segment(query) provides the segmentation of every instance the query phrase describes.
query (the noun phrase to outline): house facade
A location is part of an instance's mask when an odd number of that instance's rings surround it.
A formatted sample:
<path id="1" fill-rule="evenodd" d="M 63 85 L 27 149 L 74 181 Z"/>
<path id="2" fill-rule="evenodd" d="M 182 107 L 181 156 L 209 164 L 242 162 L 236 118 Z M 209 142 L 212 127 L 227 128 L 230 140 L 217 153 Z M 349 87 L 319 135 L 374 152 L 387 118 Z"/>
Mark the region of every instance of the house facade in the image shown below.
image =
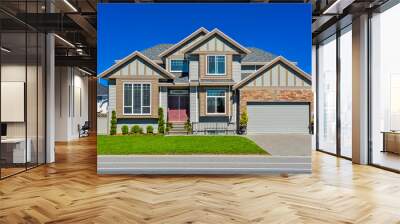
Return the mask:
<path id="1" fill-rule="evenodd" d="M 98 76 L 109 80 L 109 112 L 108 119 L 110 124 L 112 110 L 116 111 L 117 121 L 117 132 L 121 131 L 121 125 L 139 125 L 144 127 L 151 124 L 157 130 L 158 108 L 163 108 L 165 120 L 173 124 L 180 124 L 190 120 L 193 126 L 194 132 L 236 132 L 241 114 L 246 110 L 249 116 L 248 131 L 252 133 L 308 133 L 311 117 L 313 94 L 311 88 L 311 77 L 291 62 L 281 56 L 277 56 L 257 48 L 245 47 L 227 35 L 217 29 L 209 31 L 204 28 L 200 28 L 176 44 L 160 44 L 142 51 L 136 51 L 116 63 Z"/>

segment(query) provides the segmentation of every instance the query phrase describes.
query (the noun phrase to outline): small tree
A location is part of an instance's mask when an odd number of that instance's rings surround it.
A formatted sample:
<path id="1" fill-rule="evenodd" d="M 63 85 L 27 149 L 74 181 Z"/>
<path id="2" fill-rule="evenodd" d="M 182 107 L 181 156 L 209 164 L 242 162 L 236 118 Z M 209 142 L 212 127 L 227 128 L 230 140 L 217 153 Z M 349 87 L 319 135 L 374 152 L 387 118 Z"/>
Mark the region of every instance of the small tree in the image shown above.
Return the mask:
<path id="1" fill-rule="evenodd" d="M 135 125 L 131 127 L 131 132 L 132 134 L 136 134 L 140 133 L 140 129 L 141 129 L 139 125 Z"/>
<path id="2" fill-rule="evenodd" d="M 121 128 L 122 134 L 125 135 L 129 134 L 129 127 L 127 125 L 123 125 Z"/>
<path id="3" fill-rule="evenodd" d="M 146 127 L 146 133 L 149 134 L 153 134 L 154 131 L 153 126 L 149 125 Z"/>
<path id="4" fill-rule="evenodd" d="M 160 107 L 158 110 L 158 133 L 160 134 L 164 134 L 165 130 L 165 124 L 164 117 L 163 108 Z"/>
<path id="5" fill-rule="evenodd" d="M 185 129 L 188 134 L 192 133 L 192 125 L 189 119 L 188 118 L 184 125 L 184 127 Z"/>
<path id="6" fill-rule="evenodd" d="M 111 122 L 110 135 L 116 135 L 117 129 L 117 123 L 116 112 L 114 111 L 112 111 Z"/>

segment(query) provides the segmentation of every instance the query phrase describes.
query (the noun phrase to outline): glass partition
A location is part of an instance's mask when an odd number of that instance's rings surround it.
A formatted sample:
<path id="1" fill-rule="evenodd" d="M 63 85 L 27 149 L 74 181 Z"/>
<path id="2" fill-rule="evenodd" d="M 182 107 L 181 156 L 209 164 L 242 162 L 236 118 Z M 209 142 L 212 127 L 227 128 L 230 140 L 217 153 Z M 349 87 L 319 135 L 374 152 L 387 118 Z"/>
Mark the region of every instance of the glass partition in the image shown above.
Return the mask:
<path id="1" fill-rule="evenodd" d="M 400 79 L 400 65 L 398 56 L 400 51 L 400 34 L 398 31 L 398 21 L 400 21 L 400 3 L 384 12 L 373 16 L 371 20 L 372 57 L 371 90 L 371 135 L 372 145 L 371 162 L 376 165 L 396 170 L 400 170 Z"/>
<path id="2" fill-rule="evenodd" d="M 17 173 L 27 170 L 45 162 L 45 60 L 46 56 L 45 51 L 45 35 L 24 23 L 16 20 L 8 15 L 0 13 L 0 19 L 9 21 L 6 23 L 0 22 L 0 45 L 1 49 L 0 66 L 1 95 L 0 102 L 1 135 L 0 154 L 0 178 L 4 178 Z M 20 1 L 16 10 L 20 13 L 34 13 L 43 11 L 43 1 L 36 1 L 27 3 Z M 1 2 L 0 6 L 4 6 L 5 2 Z"/>
<path id="3" fill-rule="evenodd" d="M 318 98 L 318 139 L 318 149 L 324 151 L 331 153 L 336 153 L 336 83 L 336 35 L 334 35 L 321 43 L 320 44 L 318 50 Z"/>
<path id="4" fill-rule="evenodd" d="M 340 139 L 341 145 L 340 149 L 341 155 L 348 158 L 352 158 L 352 29 L 351 25 L 342 30 L 341 29 L 340 44 L 340 104 L 340 120 L 341 124 Z"/>

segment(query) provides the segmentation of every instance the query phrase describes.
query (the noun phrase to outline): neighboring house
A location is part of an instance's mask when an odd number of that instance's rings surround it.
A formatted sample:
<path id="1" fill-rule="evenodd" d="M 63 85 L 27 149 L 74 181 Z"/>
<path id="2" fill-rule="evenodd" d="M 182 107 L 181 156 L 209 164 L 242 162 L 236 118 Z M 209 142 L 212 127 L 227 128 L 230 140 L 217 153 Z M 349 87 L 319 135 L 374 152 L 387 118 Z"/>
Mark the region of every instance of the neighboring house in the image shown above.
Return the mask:
<path id="1" fill-rule="evenodd" d="M 103 85 L 99 83 L 97 85 L 97 113 L 107 113 L 108 111 L 108 87 Z"/>
<path id="2" fill-rule="evenodd" d="M 248 133 L 308 133 L 313 95 L 311 88 L 311 77 L 300 69 L 293 63 L 280 56 L 276 56 L 257 48 L 245 47 L 217 29 L 211 31 L 201 28 L 175 44 L 160 44 L 140 52 L 136 51 L 121 60 L 103 72 L 99 76 L 109 80 L 109 121 L 111 116 L 111 111 L 116 110 L 118 127 L 116 131 L 121 132 L 121 126 L 138 124 L 143 126 L 152 125 L 157 129 L 158 107 L 163 108 L 167 121 L 173 123 L 181 123 L 190 120 L 195 130 L 212 131 L 236 130 L 242 112 L 247 111 L 249 116 Z"/>

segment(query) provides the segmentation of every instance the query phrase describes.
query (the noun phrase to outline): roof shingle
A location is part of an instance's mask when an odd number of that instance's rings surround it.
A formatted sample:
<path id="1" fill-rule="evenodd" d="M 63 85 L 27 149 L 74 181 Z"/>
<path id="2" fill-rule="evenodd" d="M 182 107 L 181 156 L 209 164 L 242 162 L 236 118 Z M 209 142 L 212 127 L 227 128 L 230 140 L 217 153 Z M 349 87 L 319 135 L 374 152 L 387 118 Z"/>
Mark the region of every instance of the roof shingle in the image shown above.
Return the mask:
<path id="1" fill-rule="evenodd" d="M 143 50 L 141 51 L 140 52 L 152 60 L 161 60 L 161 59 L 158 55 L 162 52 L 166 50 L 172 46 L 174 45 L 172 44 L 158 44 L 154 46 Z"/>
<path id="2" fill-rule="evenodd" d="M 274 54 L 255 47 L 247 47 L 251 52 L 251 53 L 246 55 L 243 59 L 242 61 L 245 62 L 267 62 L 271 61 L 278 56 Z M 162 52 L 174 45 L 172 44 L 159 44 L 152 47 L 143 50 L 140 52 L 152 60 L 161 60 L 161 59 L 158 55 Z"/>

